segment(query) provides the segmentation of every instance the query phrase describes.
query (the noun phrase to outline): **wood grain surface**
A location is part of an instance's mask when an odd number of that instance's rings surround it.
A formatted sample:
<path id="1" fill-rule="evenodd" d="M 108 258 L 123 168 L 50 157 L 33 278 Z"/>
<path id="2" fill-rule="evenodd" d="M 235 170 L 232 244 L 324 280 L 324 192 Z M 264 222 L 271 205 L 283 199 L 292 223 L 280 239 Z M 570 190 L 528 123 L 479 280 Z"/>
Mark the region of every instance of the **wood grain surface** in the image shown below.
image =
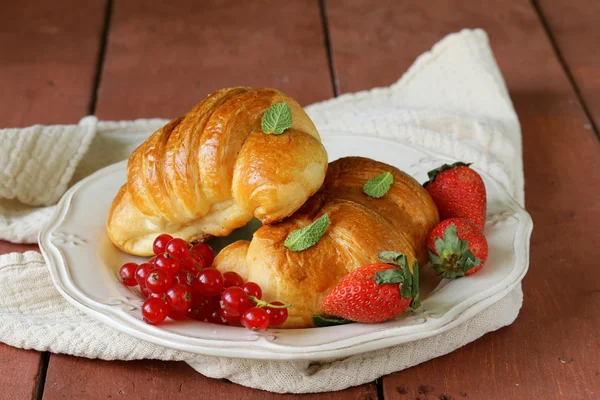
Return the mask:
<path id="1" fill-rule="evenodd" d="M 142 8 L 136 0 L 123 0 L 115 3 L 111 22 L 105 63 L 102 74 L 96 114 L 101 118 L 128 119 L 140 117 L 176 117 L 189 110 L 208 94 L 224 87 L 239 86 L 263 87 L 271 86 L 291 95 L 303 105 L 330 98 L 333 94 L 317 1 L 295 1 L 282 4 L 267 0 L 247 2 L 232 1 L 201 1 L 188 0 L 175 2 L 164 0 L 149 2 Z"/>
<path id="2" fill-rule="evenodd" d="M 495 1 L 493 13 L 485 2 L 429 1 L 427 6 L 389 1 L 379 1 L 375 10 L 368 1 L 328 2 L 328 16 L 335 69 L 342 93 L 393 83 L 415 58 L 446 34 L 468 27 L 482 27 L 488 32 L 492 46 L 521 120 L 523 133 L 527 206 L 535 225 L 532 241 L 530 270 L 523 284 L 525 300 L 520 316 L 512 326 L 491 334 L 453 353 L 383 379 L 385 399 L 443 398 L 508 399 L 591 399 L 600 397 L 600 359 L 594 350 L 600 347 L 600 316 L 597 312 L 600 302 L 600 270 L 594 266 L 600 254 L 596 227 L 600 220 L 600 197 L 596 194 L 600 180 L 600 148 L 593 132 L 586 128 L 587 120 L 573 88 L 557 60 L 536 11 L 529 2 Z"/>
<path id="3" fill-rule="evenodd" d="M 182 114 L 212 91 L 224 87 L 242 85 L 257 87 L 270 86 L 279 88 L 305 104 L 331 97 L 333 93 L 324 43 L 318 3 L 314 1 L 289 2 L 273 7 L 272 1 L 242 3 L 235 1 L 207 2 L 198 7 L 197 1 L 182 1 L 175 4 L 166 0 L 152 2 L 141 10 L 134 1 L 119 1 L 114 4 L 104 66 L 97 98 L 97 115 L 104 119 L 127 119 L 152 116 L 172 117 Z M 44 394 L 44 399 L 81 398 L 90 399 L 121 398 L 142 399 L 162 398 L 177 399 L 199 398 L 258 399 L 283 397 L 204 377 L 184 363 L 165 363 L 149 361 L 131 362 L 109 362 L 53 355 L 49 364 Z M 371 384 L 333 394 L 303 396 L 309 399 L 377 398 L 376 387 Z"/>
<path id="4" fill-rule="evenodd" d="M 0 92 L 0 127 L 20 127 L 34 124 L 75 123 L 88 112 L 97 64 L 97 58 L 104 21 L 103 15 L 105 6 L 105 0 L 82 2 L 75 0 L 58 0 L 51 2 L 3 2 L 0 14 L 0 81 L 2 85 Z M 46 358 L 39 352 L 15 349 L 0 343 L 0 399 L 20 399 L 37 398 L 43 385 Z M 16 251 L 36 250 L 38 245 L 20 245 L 0 241 L 0 254 Z"/>
<path id="5" fill-rule="evenodd" d="M 557 50 L 574 82 L 594 124 L 587 124 L 586 129 L 591 130 L 600 126 L 600 52 L 598 48 L 600 41 L 600 1 L 594 0 L 578 0 L 574 1 L 552 0 L 537 0 L 536 2 L 541 13 L 546 22 L 549 33 L 554 40 Z"/>
<path id="6" fill-rule="evenodd" d="M 424 2 L 378 1 L 375 8 L 370 0 L 227 1 L 154 1 L 112 0 L 110 23 L 105 25 L 106 1 L 38 0 L 27 3 L 7 3 L 0 14 L 0 79 L 5 87 L 0 93 L 0 126 L 23 126 L 35 123 L 73 123 L 93 109 L 103 119 L 130 119 L 140 117 L 173 117 L 182 114 L 212 90 L 231 85 L 275 86 L 306 104 L 332 97 L 334 85 L 343 93 L 394 83 L 416 58 L 446 34 L 465 28 L 485 28 L 522 123 L 527 206 L 534 220 L 530 269 L 523 286 L 526 301 L 515 324 L 490 334 L 450 354 L 381 379 L 379 397 L 389 399 L 591 399 L 600 398 L 600 338 L 600 271 L 595 262 L 600 256 L 597 226 L 600 222 L 600 168 L 600 144 L 592 122 L 585 115 L 600 119 L 600 60 L 596 49 L 600 31 L 598 2 L 590 0 L 558 0 L 474 2 L 435 0 Z M 40 353 L 0 346 L 0 399 L 41 398 L 55 399 L 160 398 L 262 399 L 299 396 L 276 395 L 201 376 L 184 363 L 148 361 L 125 362 L 92 360 L 52 354 L 44 383 L 44 363 Z M 336 393 L 308 395 L 304 398 L 378 399 L 377 387 L 374 383 Z M 0 253 L 36 248 L 0 242 Z M 327 43 L 330 47 L 333 75 L 329 69 Z M 107 50 L 101 58 L 104 30 Z M 96 75 L 98 61 L 103 69 Z"/>
<path id="7" fill-rule="evenodd" d="M 238 399 L 251 400 L 274 399 L 329 399 L 333 400 L 352 399 L 372 400 L 377 399 L 375 384 L 363 386 L 334 393 L 301 396 L 287 395 L 278 395 L 259 390 L 242 387 L 224 380 L 218 380 L 205 377 L 192 370 L 187 364 L 176 362 L 144 361 L 111 361 L 89 360 L 61 355 L 53 355 L 49 367 L 44 398 L 49 400 L 62 399 L 191 399 Z"/>

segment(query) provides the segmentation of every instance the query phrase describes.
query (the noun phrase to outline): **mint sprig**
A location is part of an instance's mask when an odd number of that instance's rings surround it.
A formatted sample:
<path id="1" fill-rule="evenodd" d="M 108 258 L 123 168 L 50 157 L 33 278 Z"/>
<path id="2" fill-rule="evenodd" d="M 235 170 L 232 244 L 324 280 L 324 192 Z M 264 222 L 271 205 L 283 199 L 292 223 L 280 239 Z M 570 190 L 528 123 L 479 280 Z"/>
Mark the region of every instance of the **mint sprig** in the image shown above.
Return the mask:
<path id="1" fill-rule="evenodd" d="M 290 233 L 284 243 L 284 247 L 292 251 L 296 251 L 297 252 L 305 250 L 316 244 L 321 238 L 327 229 L 330 222 L 328 214 L 325 214 L 311 224 Z"/>
<path id="2" fill-rule="evenodd" d="M 270 106 L 263 114 L 261 122 L 262 129 L 265 134 L 282 134 L 288 129 L 292 127 L 292 114 L 289 105 L 284 102 Z"/>
<path id="3" fill-rule="evenodd" d="M 384 172 L 376 177 L 371 179 L 365 183 L 363 188 L 363 192 L 369 196 L 375 198 L 380 198 L 384 196 L 389 190 L 394 180 L 392 173 L 388 172 Z"/>

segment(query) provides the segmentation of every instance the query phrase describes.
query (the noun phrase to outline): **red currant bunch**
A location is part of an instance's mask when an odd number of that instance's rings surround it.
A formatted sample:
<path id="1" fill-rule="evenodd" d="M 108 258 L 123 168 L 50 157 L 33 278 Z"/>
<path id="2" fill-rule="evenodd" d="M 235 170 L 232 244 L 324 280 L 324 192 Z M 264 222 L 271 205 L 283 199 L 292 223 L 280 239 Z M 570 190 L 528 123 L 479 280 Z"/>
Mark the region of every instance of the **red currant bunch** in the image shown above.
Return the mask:
<path id="1" fill-rule="evenodd" d="M 215 255 L 210 245 L 201 243 L 190 246 L 184 239 L 174 238 L 168 234 L 158 235 L 153 244 L 154 257 L 142 264 L 126 263 L 119 269 L 119 278 L 125 286 L 133 287 L 137 285 L 146 299 L 142 307 L 142 317 L 147 323 L 155 325 L 161 324 L 167 317 L 176 321 L 188 318 L 209 323 L 243 326 L 251 330 L 262 331 L 269 327 L 278 327 L 287 320 L 289 305 L 279 302 L 268 303 L 262 300 L 263 293 L 261 287 L 256 282 L 245 282 L 242 276 L 232 271 L 223 273 L 212 267 Z"/>

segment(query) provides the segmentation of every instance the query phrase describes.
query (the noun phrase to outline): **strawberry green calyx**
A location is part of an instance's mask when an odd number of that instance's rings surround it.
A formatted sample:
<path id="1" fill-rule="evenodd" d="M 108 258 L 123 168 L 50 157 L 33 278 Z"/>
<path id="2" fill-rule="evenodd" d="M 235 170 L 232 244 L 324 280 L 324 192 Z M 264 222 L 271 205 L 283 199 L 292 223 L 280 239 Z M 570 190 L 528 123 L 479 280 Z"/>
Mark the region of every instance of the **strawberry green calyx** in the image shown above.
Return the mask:
<path id="1" fill-rule="evenodd" d="M 456 226 L 452 224 L 445 229 L 443 239 L 438 237 L 435 241 L 436 254 L 429 250 L 429 258 L 435 271 L 444 278 L 451 279 L 457 278 L 465 276 L 465 273 L 471 269 L 480 265 L 483 261 L 476 257 L 469 248 L 469 242 L 459 238 L 456 232 Z"/>
<path id="2" fill-rule="evenodd" d="M 428 176 L 429 180 L 422 185 L 425 186 L 430 183 L 434 181 L 438 174 L 447 170 L 449 170 L 453 168 L 461 166 L 468 167 L 472 164 L 470 163 L 459 162 L 461 161 L 450 164 L 445 164 L 440 167 L 435 169 L 428 172 Z"/>
<path id="3" fill-rule="evenodd" d="M 326 327 L 330 326 L 343 325 L 352 323 L 354 322 L 343 318 L 328 316 L 315 315 L 313 318 L 313 322 L 316 327 Z"/>
<path id="4" fill-rule="evenodd" d="M 410 307 L 413 311 L 420 307 L 420 302 L 418 301 L 419 293 L 419 265 L 415 258 L 411 270 L 406 255 L 398 252 L 389 251 L 385 251 L 378 254 L 378 257 L 389 264 L 398 267 L 396 268 L 377 272 L 375 275 L 375 280 L 378 285 L 399 283 L 401 297 L 412 299 Z"/>

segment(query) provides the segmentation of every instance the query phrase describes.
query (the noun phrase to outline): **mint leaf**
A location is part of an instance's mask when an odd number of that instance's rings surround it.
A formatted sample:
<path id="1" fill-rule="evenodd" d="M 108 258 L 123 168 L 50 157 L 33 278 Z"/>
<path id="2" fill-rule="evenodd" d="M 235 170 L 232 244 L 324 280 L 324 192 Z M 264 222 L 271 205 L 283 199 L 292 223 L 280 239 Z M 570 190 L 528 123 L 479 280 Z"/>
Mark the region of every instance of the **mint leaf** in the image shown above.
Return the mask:
<path id="1" fill-rule="evenodd" d="M 290 108 L 288 104 L 284 102 L 273 105 L 264 112 L 261 122 L 261 125 L 264 133 L 269 134 L 282 134 L 286 130 L 292 127 L 292 116 Z"/>
<path id="2" fill-rule="evenodd" d="M 366 182 L 363 188 L 363 192 L 369 196 L 375 198 L 380 198 L 384 196 L 389 190 L 394 180 L 393 175 L 389 172 L 384 172 L 384 173 L 373 178 Z"/>
<path id="3" fill-rule="evenodd" d="M 325 317 L 316 315 L 312 317 L 314 323 L 316 327 L 324 327 L 331 326 L 348 324 L 354 322 L 352 321 L 341 318 L 333 317 Z"/>
<path id="4" fill-rule="evenodd" d="M 330 222 L 328 214 L 325 214 L 311 224 L 305 227 L 290 233 L 284 243 L 284 247 L 290 250 L 298 252 L 308 249 L 317 243 L 321 238 L 325 232 Z"/>

